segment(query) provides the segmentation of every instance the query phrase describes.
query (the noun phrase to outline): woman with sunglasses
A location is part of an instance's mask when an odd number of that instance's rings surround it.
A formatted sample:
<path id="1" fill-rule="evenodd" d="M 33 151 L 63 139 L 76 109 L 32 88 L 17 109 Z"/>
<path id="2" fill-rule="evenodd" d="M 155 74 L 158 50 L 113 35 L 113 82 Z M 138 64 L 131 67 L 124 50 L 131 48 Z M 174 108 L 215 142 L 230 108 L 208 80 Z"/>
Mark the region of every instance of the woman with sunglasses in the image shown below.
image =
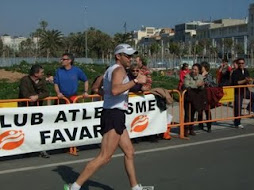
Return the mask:
<path id="1" fill-rule="evenodd" d="M 134 80 L 138 75 L 140 71 L 139 66 L 138 68 L 138 64 L 134 63 L 130 66 L 130 70 L 129 68 L 128 74 L 129 80 Z M 142 88 L 142 84 L 138 84 L 138 83 L 130 89 L 129 92 L 136 92 L 143 91 Z"/>

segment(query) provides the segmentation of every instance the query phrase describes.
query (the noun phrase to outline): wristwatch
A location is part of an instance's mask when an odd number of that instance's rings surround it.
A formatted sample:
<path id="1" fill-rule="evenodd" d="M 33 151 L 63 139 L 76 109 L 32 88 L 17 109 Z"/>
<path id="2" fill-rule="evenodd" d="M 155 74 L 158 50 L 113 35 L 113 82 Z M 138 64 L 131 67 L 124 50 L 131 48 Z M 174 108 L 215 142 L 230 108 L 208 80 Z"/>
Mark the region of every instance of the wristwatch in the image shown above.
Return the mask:
<path id="1" fill-rule="evenodd" d="M 132 80 L 135 82 L 133 83 L 137 84 L 138 83 L 138 79 L 136 78 Z"/>

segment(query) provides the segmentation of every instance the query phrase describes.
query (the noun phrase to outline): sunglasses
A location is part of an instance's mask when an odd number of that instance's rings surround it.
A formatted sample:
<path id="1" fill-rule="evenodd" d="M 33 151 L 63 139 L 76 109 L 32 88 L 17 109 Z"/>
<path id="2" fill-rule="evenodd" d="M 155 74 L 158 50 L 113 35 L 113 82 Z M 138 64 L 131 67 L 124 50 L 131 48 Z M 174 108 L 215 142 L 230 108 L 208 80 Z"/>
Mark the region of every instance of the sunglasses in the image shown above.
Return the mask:
<path id="1" fill-rule="evenodd" d="M 71 59 L 63 58 L 59 60 L 61 60 L 62 61 L 69 60 Z"/>
<path id="2" fill-rule="evenodd" d="M 139 72 L 138 68 L 137 70 L 134 69 L 130 71 L 135 72 Z"/>
<path id="3" fill-rule="evenodd" d="M 120 54 L 129 59 L 133 58 L 132 57 L 131 55 L 128 55 L 124 53 Z"/>
<path id="4" fill-rule="evenodd" d="M 246 64 L 243 62 L 238 62 L 238 64 Z"/>

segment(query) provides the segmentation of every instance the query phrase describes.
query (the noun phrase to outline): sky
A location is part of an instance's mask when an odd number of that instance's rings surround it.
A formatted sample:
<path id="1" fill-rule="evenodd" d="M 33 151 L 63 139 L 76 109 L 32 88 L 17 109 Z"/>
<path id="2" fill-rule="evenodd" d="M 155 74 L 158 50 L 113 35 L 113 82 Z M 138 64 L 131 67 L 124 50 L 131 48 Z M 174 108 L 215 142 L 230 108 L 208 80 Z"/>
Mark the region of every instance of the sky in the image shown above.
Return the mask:
<path id="1" fill-rule="evenodd" d="M 248 10 L 249 6 L 254 0 L 0 0 L 0 35 L 7 34 L 14 36 L 23 36 L 28 37 L 30 33 L 34 31 L 39 27 L 39 23 L 43 20 L 48 21 L 48 29 L 55 29 L 60 30 L 63 34 L 67 35 L 71 32 L 79 32 L 83 31 L 89 27 L 93 27 L 111 35 L 124 32 L 124 23 L 126 22 L 127 31 L 138 30 L 143 26 L 153 26 L 158 28 L 169 27 L 173 28 L 177 24 L 197 20 L 204 21 L 225 18 L 243 19 L 248 16 Z"/>

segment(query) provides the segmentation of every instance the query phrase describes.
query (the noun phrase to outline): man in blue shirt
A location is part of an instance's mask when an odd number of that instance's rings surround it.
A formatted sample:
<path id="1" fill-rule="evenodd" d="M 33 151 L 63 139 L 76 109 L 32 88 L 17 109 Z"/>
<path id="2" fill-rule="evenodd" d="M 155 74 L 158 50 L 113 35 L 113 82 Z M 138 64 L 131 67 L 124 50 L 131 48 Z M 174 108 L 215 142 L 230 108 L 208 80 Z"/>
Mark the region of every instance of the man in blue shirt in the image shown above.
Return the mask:
<path id="1" fill-rule="evenodd" d="M 88 94 L 88 89 L 89 85 L 87 77 L 83 71 L 79 68 L 73 65 L 74 61 L 74 57 L 72 54 L 68 53 L 64 53 L 62 56 L 61 61 L 62 67 L 58 68 L 56 72 L 54 79 L 54 87 L 57 94 L 58 98 L 62 98 L 65 97 L 72 101 L 75 96 L 77 95 L 78 87 L 78 82 L 79 80 L 84 82 L 84 91 L 83 95 L 85 98 Z"/>

